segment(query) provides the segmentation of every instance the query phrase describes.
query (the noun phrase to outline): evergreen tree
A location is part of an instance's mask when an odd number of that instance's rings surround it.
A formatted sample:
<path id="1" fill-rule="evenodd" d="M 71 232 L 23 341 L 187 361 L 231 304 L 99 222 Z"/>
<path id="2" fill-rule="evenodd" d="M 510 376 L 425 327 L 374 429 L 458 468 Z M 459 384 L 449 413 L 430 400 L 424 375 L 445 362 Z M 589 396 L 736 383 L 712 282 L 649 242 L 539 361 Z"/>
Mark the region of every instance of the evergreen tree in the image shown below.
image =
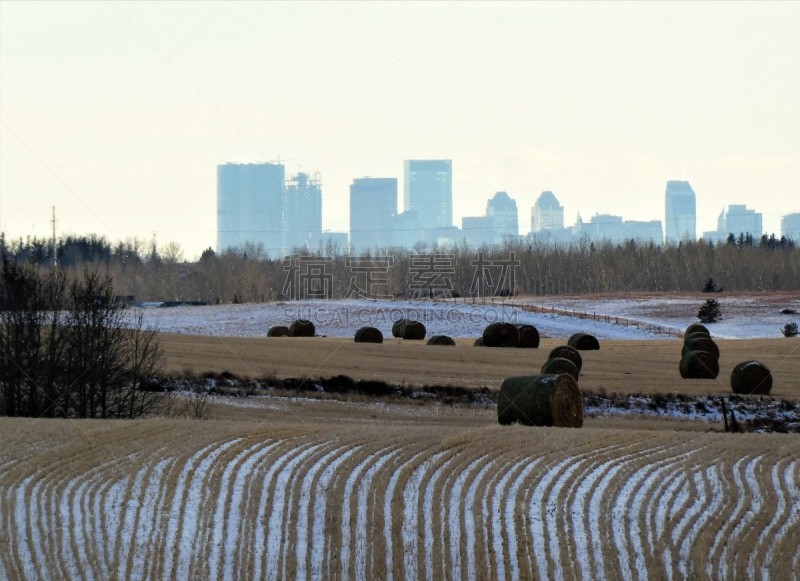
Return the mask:
<path id="1" fill-rule="evenodd" d="M 697 318 L 703 323 L 715 323 L 721 316 L 721 314 L 719 302 L 714 299 L 708 299 L 701 306 L 697 314 Z"/>

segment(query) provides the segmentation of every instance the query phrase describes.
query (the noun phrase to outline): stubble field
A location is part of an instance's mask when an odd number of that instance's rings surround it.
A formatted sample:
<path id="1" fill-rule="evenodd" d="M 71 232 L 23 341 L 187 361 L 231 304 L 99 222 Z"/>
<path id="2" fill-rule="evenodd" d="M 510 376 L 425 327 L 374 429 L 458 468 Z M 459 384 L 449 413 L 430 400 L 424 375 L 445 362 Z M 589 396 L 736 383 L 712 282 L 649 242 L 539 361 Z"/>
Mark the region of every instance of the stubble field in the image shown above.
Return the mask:
<path id="1" fill-rule="evenodd" d="M 800 558 L 800 438 L 792 434 L 725 434 L 709 423 L 646 418 L 588 418 L 583 429 L 499 427 L 492 406 L 450 406 L 423 401 L 270 397 L 211 399 L 209 420 L 161 419 L 116 422 L 0 419 L 0 578 L 334 579 L 719 578 L 798 579 Z M 437 384 L 497 388 L 506 376 L 537 373 L 551 348 L 564 341 L 545 338 L 538 350 L 475 348 L 463 338 L 454 349 L 393 341 L 369 346 L 335 338 L 275 339 L 205 337 L 163 334 L 169 372 L 229 371 L 243 377 L 313 377 L 339 374 L 411 385 Z M 680 341 L 607 341 L 595 352 L 585 352 L 581 388 L 623 393 L 730 394 L 729 372 L 738 361 L 757 358 L 774 370 L 776 398 L 800 399 L 800 365 L 794 343 L 780 340 L 720 340 L 721 372 L 717 381 L 679 379 Z"/>

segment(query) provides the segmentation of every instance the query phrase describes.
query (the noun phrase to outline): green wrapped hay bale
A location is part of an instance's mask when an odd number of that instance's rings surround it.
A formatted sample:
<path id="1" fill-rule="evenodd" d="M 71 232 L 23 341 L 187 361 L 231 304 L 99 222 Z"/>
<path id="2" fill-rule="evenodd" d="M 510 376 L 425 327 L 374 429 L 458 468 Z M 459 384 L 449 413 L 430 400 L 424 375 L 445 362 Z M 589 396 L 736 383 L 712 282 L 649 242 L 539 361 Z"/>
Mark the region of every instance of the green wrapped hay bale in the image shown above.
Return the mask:
<path id="1" fill-rule="evenodd" d="M 551 351 L 548 358 L 550 359 L 559 358 L 566 358 L 573 362 L 580 373 L 582 366 L 582 357 L 577 350 L 567 345 L 563 345 L 555 348 Z"/>
<path id="2" fill-rule="evenodd" d="M 731 376 L 731 386 L 734 392 L 738 394 L 764 395 L 768 395 L 771 390 L 773 381 L 770 370 L 766 366 L 759 362 L 754 360 L 750 360 L 739 363 L 733 370 Z"/>
<path id="3" fill-rule="evenodd" d="M 583 400 L 577 383 L 569 374 L 550 374 L 544 375 L 511 377 L 506 379 L 501 386 L 497 406 L 499 424 L 506 425 L 516 423 L 533 426 L 581 427 L 583 423 Z"/>
<path id="4" fill-rule="evenodd" d="M 545 362 L 541 369 L 541 374 L 568 374 L 575 379 L 576 383 L 579 379 L 579 371 L 576 365 L 570 360 L 565 358 L 557 357 Z"/>
<path id="5" fill-rule="evenodd" d="M 357 343 L 383 343 L 383 336 L 381 331 L 374 327 L 362 327 L 355 332 L 354 341 Z"/>
<path id="6" fill-rule="evenodd" d="M 450 337 L 445 335 L 434 335 L 428 340 L 427 345 L 440 346 L 455 346 L 456 344 L 454 340 Z"/>
<path id="7" fill-rule="evenodd" d="M 286 326 L 273 326 L 268 330 L 267 337 L 285 337 L 289 336 L 289 328 Z"/>
<path id="8" fill-rule="evenodd" d="M 519 324 L 516 325 L 519 335 L 519 341 L 517 347 L 520 348 L 539 348 L 540 336 L 538 331 L 535 326 L 527 324 Z"/>
<path id="9" fill-rule="evenodd" d="M 517 347 L 520 339 L 519 332 L 516 326 L 510 323 L 496 322 L 490 324 L 484 329 L 482 337 L 484 346 L 489 347 Z"/>
<path id="10" fill-rule="evenodd" d="M 572 335 L 568 341 L 568 346 L 572 347 L 577 350 L 599 350 L 600 346 L 598 340 L 592 335 L 580 332 Z"/>
<path id="11" fill-rule="evenodd" d="M 699 323 L 695 323 L 689 325 L 684 332 L 684 337 L 694 333 L 701 333 L 705 334 L 709 339 L 711 337 L 710 332 L 707 327 Z"/>
<path id="12" fill-rule="evenodd" d="M 483 345 L 483 341 L 482 337 L 480 337 L 475 340 L 473 345 L 476 347 L 484 346 Z"/>
<path id="13" fill-rule="evenodd" d="M 719 370 L 719 364 L 718 359 L 714 354 L 701 351 L 688 351 L 683 355 L 679 367 L 681 378 L 700 379 L 714 379 L 718 376 Z"/>
<path id="14" fill-rule="evenodd" d="M 423 323 L 414 320 L 406 319 L 400 319 L 393 324 L 392 331 L 393 336 L 407 340 L 424 340 L 426 333 L 426 329 Z"/>
<path id="15" fill-rule="evenodd" d="M 289 328 L 289 337 L 313 337 L 315 334 L 315 326 L 311 321 L 303 319 L 293 321 Z"/>
<path id="16" fill-rule="evenodd" d="M 713 354 L 718 360 L 720 355 L 719 349 L 716 343 L 710 338 L 698 337 L 685 341 L 682 350 L 682 355 L 683 355 L 690 351 L 699 351 Z"/>

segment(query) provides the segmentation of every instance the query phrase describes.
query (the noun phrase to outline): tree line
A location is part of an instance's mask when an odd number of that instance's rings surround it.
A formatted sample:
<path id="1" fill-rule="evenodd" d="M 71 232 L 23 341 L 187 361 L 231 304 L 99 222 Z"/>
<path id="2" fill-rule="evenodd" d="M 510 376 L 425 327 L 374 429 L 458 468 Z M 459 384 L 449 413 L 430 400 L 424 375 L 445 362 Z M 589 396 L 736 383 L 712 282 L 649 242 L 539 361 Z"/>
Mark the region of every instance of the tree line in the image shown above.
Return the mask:
<path id="1" fill-rule="evenodd" d="M 201 301 L 206 303 L 259 302 L 301 298 L 292 285 L 294 277 L 307 275 L 297 269 L 315 266 L 326 296 L 337 298 L 358 295 L 358 290 L 369 290 L 371 295 L 393 298 L 442 294 L 470 297 L 477 293 L 547 295 L 629 292 L 684 292 L 701 290 L 710 277 L 727 291 L 782 291 L 800 289 L 800 249 L 789 239 L 766 235 L 757 240 L 748 234 L 730 235 L 726 242 L 686 241 L 676 244 L 659 245 L 631 240 L 621 243 L 582 241 L 566 245 L 537 241 L 510 241 L 502 245 L 477 249 L 460 246 L 416 246 L 413 250 L 397 248 L 376 249 L 352 257 L 336 246 L 297 251 L 292 258 L 268 256 L 260 246 L 252 244 L 218 253 L 208 247 L 197 261 L 184 261 L 182 249 L 174 242 L 162 248 L 136 240 L 112 244 L 100 236 L 64 237 L 55 244 L 45 239 L 31 239 L 8 242 L 0 236 L 0 250 L 18 265 L 27 263 L 41 269 L 57 261 L 60 271 L 73 280 L 87 267 L 111 279 L 118 294 L 135 297 L 136 301 Z M 512 263 L 513 279 L 504 276 L 499 265 Z M 370 289 L 362 289 L 365 275 L 369 277 Z M 480 288 L 484 275 L 493 283 Z"/>

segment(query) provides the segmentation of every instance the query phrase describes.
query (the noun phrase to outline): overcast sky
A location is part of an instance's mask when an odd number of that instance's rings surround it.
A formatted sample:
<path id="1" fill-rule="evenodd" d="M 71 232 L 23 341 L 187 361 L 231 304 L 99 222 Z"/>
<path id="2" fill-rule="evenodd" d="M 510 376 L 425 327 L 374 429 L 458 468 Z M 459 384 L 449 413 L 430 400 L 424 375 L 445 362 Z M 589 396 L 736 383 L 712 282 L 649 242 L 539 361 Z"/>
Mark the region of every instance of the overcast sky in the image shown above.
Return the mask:
<path id="1" fill-rule="evenodd" d="M 199 2 L 2 2 L 0 11 L 0 227 L 12 237 L 49 234 L 51 206 L 56 206 L 59 234 L 96 232 L 113 240 L 130 237 L 180 242 L 189 259 L 216 241 L 216 164 L 283 160 L 288 170 L 321 173 L 325 229 L 347 231 L 349 186 L 354 177 L 399 177 L 402 185 L 403 159 L 446 158 L 453 159 L 454 223 L 460 227 L 462 215 L 483 215 L 488 197 L 503 189 L 519 204 L 521 234 L 529 232 L 531 207 L 542 190 L 553 190 L 565 209 L 566 224 L 600 213 L 620 214 L 626 219 L 664 219 L 664 190 L 667 179 L 689 179 L 698 197 L 698 232 L 713 229 L 724 205 L 741 202 L 763 213 L 765 231 L 780 233 L 780 216 L 800 209 L 800 2 L 535 3 L 517 2 Z"/>

